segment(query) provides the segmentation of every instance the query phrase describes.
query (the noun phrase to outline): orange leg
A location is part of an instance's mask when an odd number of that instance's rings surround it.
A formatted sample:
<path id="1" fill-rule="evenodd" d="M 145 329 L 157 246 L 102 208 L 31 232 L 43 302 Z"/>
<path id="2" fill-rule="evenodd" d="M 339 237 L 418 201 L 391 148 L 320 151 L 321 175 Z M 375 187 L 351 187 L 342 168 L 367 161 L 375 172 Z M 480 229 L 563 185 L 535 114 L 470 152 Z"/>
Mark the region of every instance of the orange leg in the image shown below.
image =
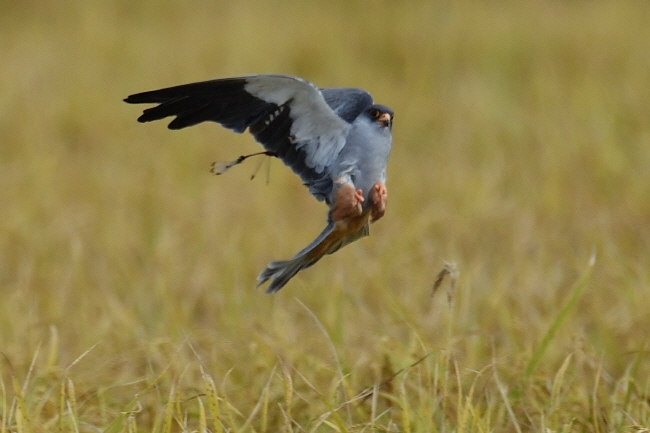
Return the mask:
<path id="1" fill-rule="evenodd" d="M 387 190 L 383 182 L 377 182 L 371 190 L 369 194 L 369 198 L 371 205 L 371 222 L 374 222 L 381 218 L 384 215 L 387 203 Z"/>
<path id="2" fill-rule="evenodd" d="M 341 183 L 335 184 L 334 199 L 331 209 L 331 217 L 333 221 L 339 221 L 344 219 L 359 216 L 362 212 L 362 204 L 364 201 L 362 190 L 356 188 L 350 183 Z"/>

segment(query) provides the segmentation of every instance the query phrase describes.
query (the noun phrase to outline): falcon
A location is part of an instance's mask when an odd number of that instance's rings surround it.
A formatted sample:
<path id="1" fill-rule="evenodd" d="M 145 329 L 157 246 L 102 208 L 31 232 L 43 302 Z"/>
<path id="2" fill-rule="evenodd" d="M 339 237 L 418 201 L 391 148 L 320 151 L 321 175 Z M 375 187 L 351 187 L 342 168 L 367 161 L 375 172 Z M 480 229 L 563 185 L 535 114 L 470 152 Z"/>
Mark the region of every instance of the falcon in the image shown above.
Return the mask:
<path id="1" fill-rule="evenodd" d="M 214 165 L 212 171 L 217 174 L 253 155 L 264 154 L 278 158 L 295 173 L 318 201 L 324 201 L 329 208 L 326 227 L 310 244 L 288 260 L 270 262 L 257 278 L 257 287 L 270 280 L 266 293 L 278 292 L 297 273 L 313 265 L 325 255 L 333 253 L 352 242 L 369 235 L 369 224 L 378 220 L 384 215 L 387 201 L 386 170 L 392 139 L 393 110 L 383 105 L 375 104 L 370 94 L 364 90 L 356 88 L 319 88 L 305 80 L 293 76 L 264 74 L 211 80 L 133 94 L 123 101 L 134 104 L 158 104 L 144 110 L 138 121 L 149 122 L 175 116 L 167 127 L 175 131 L 207 121 L 215 122 L 238 133 L 248 130 L 266 151 L 241 157 L 226 166 Z"/>

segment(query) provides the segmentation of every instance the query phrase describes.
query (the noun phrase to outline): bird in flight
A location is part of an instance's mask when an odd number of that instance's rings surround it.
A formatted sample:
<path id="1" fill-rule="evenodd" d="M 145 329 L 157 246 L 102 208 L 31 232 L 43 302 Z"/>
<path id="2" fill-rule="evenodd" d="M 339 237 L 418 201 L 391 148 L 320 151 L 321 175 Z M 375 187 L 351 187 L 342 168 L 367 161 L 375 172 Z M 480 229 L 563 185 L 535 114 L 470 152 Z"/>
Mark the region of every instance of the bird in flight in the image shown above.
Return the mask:
<path id="1" fill-rule="evenodd" d="M 168 126 L 173 131 L 208 121 L 216 122 L 238 133 L 242 133 L 247 129 L 266 151 L 257 153 L 277 157 L 295 173 L 318 201 L 324 201 L 329 208 L 327 226 L 310 244 L 288 260 L 270 262 L 257 278 L 257 287 L 271 279 L 265 293 L 276 293 L 298 272 L 313 265 L 326 254 L 332 254 L 344 246 L 369 234 L 369 223 L 377 221 L 384 215 L 387 201 L 386 170 L 392 139 L 393 111 L 385 106 L 374 103 L 370 94 L 359 88 L 319 88 L 307 81 L 293 76 L 264 74 L 212 80 L 182 85 L 135 94 L 127 97 L 124 102 L 136 104 L 145 103 L 158 105 L 144 110 L 138 121 L 147 122 L 175 116 Z M 219 174 L 252 155 L 245 155 L 225 166 L 213 165 L 213 172 Z"/>

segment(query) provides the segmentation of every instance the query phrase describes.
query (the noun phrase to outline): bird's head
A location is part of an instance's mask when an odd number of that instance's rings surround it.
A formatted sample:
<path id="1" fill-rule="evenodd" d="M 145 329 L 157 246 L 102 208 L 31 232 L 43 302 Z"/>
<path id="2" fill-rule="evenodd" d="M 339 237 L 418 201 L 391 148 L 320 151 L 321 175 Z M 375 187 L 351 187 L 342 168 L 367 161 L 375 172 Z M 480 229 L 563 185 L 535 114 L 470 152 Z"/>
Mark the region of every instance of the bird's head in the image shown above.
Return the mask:
<path id="1" fill-rule="evenodd" d="M 367 109 L 367 113 L 371 119 L 379 124 L 383 128 L 388 128 L 388 130 L 392 130 L 392 126 L 394 114 L 391 109 L 382 105 L 376 104 L 371 106 Z"/>

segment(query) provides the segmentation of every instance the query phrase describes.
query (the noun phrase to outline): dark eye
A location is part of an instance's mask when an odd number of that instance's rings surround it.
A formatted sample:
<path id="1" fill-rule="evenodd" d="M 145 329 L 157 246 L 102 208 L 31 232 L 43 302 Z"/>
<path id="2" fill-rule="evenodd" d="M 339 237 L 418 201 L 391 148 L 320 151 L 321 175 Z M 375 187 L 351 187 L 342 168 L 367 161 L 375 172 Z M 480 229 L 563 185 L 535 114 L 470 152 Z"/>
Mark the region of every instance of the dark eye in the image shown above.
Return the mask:
<path id="1" fill-rule="evenodd" d="M 379 118 L 381 113 L 380 112 L 380 111 L 376 109 L 372 109 L 371 111 L 370 109 L 370 115 L 374 118 Z"/>

